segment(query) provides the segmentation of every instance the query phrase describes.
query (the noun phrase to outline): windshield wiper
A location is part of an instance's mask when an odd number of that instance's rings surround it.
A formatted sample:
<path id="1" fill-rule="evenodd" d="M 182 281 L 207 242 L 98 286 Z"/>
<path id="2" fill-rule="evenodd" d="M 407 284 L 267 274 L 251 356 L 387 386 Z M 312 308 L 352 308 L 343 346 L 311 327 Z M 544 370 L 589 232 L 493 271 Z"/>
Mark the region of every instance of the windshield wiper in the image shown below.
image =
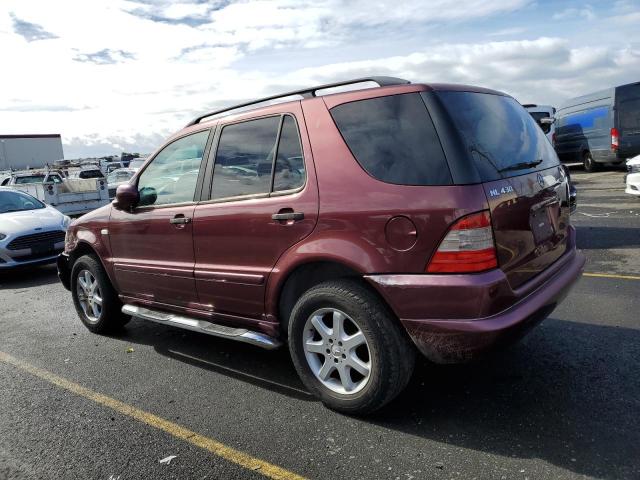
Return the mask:
<path id="1" fill-rule="evenodd" d="M 528 162 L 521 162 L 513 164 L 503 168 L 499 169 L 498 172 L 501 172 L 513 170 L 519 170 L 523 169 L 532 168 L 542 163 L 544 159 L 539 159 L 534 161 Z"/>

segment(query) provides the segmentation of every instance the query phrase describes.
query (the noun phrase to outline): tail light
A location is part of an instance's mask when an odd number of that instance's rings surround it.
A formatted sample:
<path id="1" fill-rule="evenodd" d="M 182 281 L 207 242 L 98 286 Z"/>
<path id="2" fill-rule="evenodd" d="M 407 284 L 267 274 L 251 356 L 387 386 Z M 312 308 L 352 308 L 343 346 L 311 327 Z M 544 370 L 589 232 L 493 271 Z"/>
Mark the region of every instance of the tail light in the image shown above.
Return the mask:
<path id="1" fill-rule="evenodd" d="M 611 150 L 617 150 L 619 147 L 619 134 L 617 129 L 615 128 L 611 128 Z"/>
<path id="2" fill-rule="evenodd" d="M 479 272 L 497 268 L 497 259 L 489 211 L 482 211 L 458 219 L 449 230 L 427 266 L 426 271 L 430 273 L 458 273 Z"/>
<path id="3" fill-rule="evenodd" d="M 555 149 L 556 143 L 556 133 L 554 133 L 556 132 L 552 133 L 552 145 Z"/>

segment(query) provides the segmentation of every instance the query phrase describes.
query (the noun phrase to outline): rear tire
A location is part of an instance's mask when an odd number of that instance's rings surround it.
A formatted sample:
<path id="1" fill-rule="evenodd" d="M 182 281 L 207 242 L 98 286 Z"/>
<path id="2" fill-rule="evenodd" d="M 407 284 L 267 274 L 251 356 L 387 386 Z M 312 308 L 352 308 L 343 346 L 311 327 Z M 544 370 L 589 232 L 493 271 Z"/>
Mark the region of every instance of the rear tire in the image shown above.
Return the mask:
<path id="1" fill-rule="evenodd" d="M 91 331 L 100 334 L 117 332 L 132 318 L 121 312 L 122 304 L 99 260 L 91 255 L 86 255 L 77 259 L 73 265 L 71 275 L 71 290 L 75 308 L 83 324 Z"/>
<path id="2" fill-rule="evenodd" d="M 591 152 L 585 152 L 583 155 L 583 162 L 584 170 L 589 173 L 591 173 L 597 170 L 598 169 L 598 165 L 594 160 L 592 155 Z"/>
<path id="3" fill-rule="evenodd" d="M 349 414 L 368 414 L 380 408 L 392 400 L 407 386 L 413 370 L 415 359 L 415 348 L 389 309 L 376 295 L 361 284 L 352 280 L 337 280 L 323 283 L 312 288 L 302 295 L 292 310 L 288 331 L 290 352 L 296 369 L 305 386 L 330 409 Z"/>

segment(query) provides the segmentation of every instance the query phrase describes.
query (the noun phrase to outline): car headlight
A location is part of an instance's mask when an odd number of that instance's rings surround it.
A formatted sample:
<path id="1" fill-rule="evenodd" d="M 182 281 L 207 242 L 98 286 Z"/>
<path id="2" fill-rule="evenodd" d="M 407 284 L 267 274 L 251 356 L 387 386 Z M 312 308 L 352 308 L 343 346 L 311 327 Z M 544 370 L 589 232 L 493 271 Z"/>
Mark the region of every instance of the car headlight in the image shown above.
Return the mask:
<path id="1" fill-rule="evenodd" d="M 63 218 L 62 223 L 62 227 L 66 229 L 70 224 L 72 220 L 70 217 L 65 215 Z"/>
<path id="2" fill-rule="evenodd" d="M 0 233 L 0 241 L 5 239 L 7 236 L 6 234 Z"/>
<path id="3" fill-rule="evenodd" d="M 629 173 L 640 173 L 640 165 L 627 165 L 627 169 Z"/>

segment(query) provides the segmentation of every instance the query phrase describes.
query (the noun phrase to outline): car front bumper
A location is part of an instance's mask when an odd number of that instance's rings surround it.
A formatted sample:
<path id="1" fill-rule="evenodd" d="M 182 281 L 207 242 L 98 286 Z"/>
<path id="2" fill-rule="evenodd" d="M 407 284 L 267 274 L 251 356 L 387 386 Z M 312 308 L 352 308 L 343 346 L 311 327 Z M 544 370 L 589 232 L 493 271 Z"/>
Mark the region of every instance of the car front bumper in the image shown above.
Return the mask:
<path id="1" fill-rule="evenodd" d="M 640 173 L 631 173 L 626 175 L 625 181 L 626 185 L 625 193 L 633 195 L 640 196 Z"/>
<path id="2" fill-rule="evenodd" d="M 585 263 L 585 257 L 575 249 L 575 243 L 571 242 L 571 248 L 555 263 L 528 283 L 516 289 L 511 289 L 504 273 L 498 269 L 479 274 L 459 275 L 374 275 L 365 277 L 380 293 L 393 309 L 418 349 L 429 359 L 438 363 L 455 363 L 467 361 L 502 344 L 512 343 L 549 315 L 564 298 L 581 274 Z"/>
<path id="3" fill-rule="evenodd" d="M 57 260 L 57 268 L 58 276 L 60 280 L 63 285 L 67 290 L 71 290 L 70 283 L 70 274 L 71 274 L 69 262 L 69 255 L 63 252 L 58 255 Z"/>
<path id="4" fill-rule="evenodd" d="M 54 263 L 58 255 L 63 249 L 63 243 L 59 244 L 56 244 L 54 250 L 48 254 L 43 256 L 34 256 L 29 249 L 19 251 L 11 250 L 0 246 L 0 270 L 7 270 L 21 267 L 32 266 Z"/>

